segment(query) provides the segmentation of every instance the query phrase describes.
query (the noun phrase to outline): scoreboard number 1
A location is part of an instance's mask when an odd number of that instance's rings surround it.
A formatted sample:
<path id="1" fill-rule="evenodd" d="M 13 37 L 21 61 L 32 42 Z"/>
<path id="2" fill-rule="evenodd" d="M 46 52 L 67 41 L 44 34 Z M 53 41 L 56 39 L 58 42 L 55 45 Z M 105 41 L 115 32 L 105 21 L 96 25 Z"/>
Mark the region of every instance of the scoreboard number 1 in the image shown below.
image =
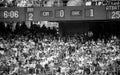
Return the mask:
<path id="1" fill-rule="evenodd" d="M 112 15 L 111 18 L 114 19 L 119 19 L 120 17 L 120 11 L 112 11 Z"/>
<path id="2" fill-rule="evenodd" d="M 94 15 L 94 10 L 92 9 L 90 9 L 90 17 L 93 17 Z"/>
<path id="3" fill-rule="evenodd" d="M 85 16 L 88 17 L 94 17 L 94 9 L 92 8 L 88 8 L 90 9 L 85 9 Z"/>

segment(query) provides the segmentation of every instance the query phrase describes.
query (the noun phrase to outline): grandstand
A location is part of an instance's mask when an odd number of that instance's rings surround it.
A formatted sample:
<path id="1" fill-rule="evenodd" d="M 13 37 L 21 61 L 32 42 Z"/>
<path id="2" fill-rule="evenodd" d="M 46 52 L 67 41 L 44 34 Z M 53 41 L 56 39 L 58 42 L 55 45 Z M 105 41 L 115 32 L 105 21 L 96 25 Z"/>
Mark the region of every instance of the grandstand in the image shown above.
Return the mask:
<path id="1" fill-rule="evenodd" d="M 120 0 L 0 0 L 0 75 L 120 75 L 120 24 L 119 26 L 120 20 Z"/>

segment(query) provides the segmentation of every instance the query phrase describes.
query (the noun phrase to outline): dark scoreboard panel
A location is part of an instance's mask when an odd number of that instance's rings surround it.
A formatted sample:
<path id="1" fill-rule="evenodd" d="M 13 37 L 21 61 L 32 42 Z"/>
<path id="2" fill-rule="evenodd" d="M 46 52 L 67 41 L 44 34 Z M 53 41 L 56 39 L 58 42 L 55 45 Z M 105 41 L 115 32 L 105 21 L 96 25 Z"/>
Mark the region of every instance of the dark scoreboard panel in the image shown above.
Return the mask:
<path id="1" fill-rule="evenodd" d="M 79 6 L 77 7 L 59 7 L 61 8 L 56 7 L 50 8 L 51 7 L 43 8 L 34 8 L 34 11 L 36 12 L 33 13 L 35 22 L 36 21 L 46 20 L 50 21 L 48 20 L 52 21 L 50 20 L 57 21 L 62 21 L 67 20 L 65 21 L 70 20 L 105 20 L 106 18 L 106 14 L 105 7 L 89 7 L 81 6 L 81 7 Z"/>
<path id="2" fill-rule="evenodd" d="M 6 21 L 10 22 L 13 21 L 25 21 L 25 8 L 22 8 L 14 7 L 12 8 L 0 8 L 0 21 L 4 21 L 2 22 Z"/>
<path id="3" fill-rule="evenodd" d="M 20 7 L 4 8 L 0 8 L 0 21 L 9 21 L 7 22 L 16 21 L 14 22 L 19 21 L 62 21 L 77 20 L 109 20 L 113 19 L 120 20 L 120 7 L 118 6 L 75 6 L 73 7 Z"/>
<path id="4" fill-rule="evenodd" d="M 120 19 L 120 6 L 118 5 L 113 5 L 111 6 L 106 6 L 107 18 L 108 19 Z"/>

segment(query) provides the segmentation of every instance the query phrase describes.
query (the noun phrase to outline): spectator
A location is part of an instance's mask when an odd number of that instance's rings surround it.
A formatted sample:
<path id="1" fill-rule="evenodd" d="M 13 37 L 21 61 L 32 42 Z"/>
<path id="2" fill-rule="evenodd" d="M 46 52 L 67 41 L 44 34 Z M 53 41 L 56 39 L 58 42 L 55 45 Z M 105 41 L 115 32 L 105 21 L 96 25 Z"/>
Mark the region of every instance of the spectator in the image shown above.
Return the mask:
<path id="1" fill-rule="evenodd" d="M 61 38 L 57 39 L 58 37 L 53 34 L 54 33 L 49 34 L 46 31 L 47 28 L 42 27 L 44 28 L 42 33 L 38 32 L 34 32 L 32 33 L 29 31 L 26 32 L 29 34 L 23 34 L 22 32 L 18 34 L 11 33 L 2 35 L 1 33 L 0 38 L 0 45 L 2 52 L 1 51 L 0 64 L 0 74 L 6 74 L 10 75 L 15 74 L 21 74 L 21 75 L 30 73 L 31 74 L 37 74 L 37 75 L 41 73 L 42 74 L 69 74 L 88 74 L 86 75 L 93 74 L 106 74 L 104 73 L 112 74 L 116 74 L 118 73 L 119 63 L 120 57 L 119 59 L 120 53 L 119 48 L 119 38 L 116 37 L 109 39 L 107 43 L 104 42 L 104 40 L 96 40 L 98 41 L 82 39 L 84 42 L 81 41 L 77 36 L 81 37 L 81 35 L 74 35 L 72 36 L 68 35 L 68 37 L 59 37 Z M 87 36 L 88 35 L 84 36 L 82 35 L 83 38 Z M 67 40 L 65 42 L 64 38 Z M 25 32 L 27 29 L 24 31 Z"/>

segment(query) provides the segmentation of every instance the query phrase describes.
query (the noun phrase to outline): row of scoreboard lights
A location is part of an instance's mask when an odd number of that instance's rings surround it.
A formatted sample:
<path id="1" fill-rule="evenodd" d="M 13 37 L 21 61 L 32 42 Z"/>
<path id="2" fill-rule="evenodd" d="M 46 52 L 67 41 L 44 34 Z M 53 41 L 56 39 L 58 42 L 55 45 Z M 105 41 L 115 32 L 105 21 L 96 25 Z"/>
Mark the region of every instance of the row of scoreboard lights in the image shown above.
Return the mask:
<path id="1" fill-rule="evenodd" d="M 49 18 L 55 16 L 54 18 L 65 18 L 65 14 L 66 16 L 65 11 L 64 9 L 56 9 L 55 11 L 55 15 L 53 15 L 54 13 L 54 11 L 49 11 L 51 10 L 45 11 L 47 10 L 43 11 L 45 10 L 41 11 L 40 12 L 40 17 L 44 18 L 42 17 L 47 18 Z M 34 9 L 33 8 L 29 8 L 27 9 L 26 20 L 28 20 L 30 21 L 34 20 Z M 79 10 L 81 9 L 77 10 L 72 10 L 70 11 L 70 15 L 68 16 L 84 16 L 82 14 L 83 10 Z M 94 9 L 92 8 L 90 9 L 85 9 L 85 16 L 88 17 L 93 17 L 94 15 Z M 38 15 L 39 17 L 39 14 Z"/>
<path id="2" fill-rule="evenodd" d="M 12 10 L 7 11 L 7 10 L 3 11 L 0 12 L 0 19 L 18 19 L 22 15 L 19 14 L 20 11 L 19 10 L 14 10 L 14 11 Z M 52 11 L 41 11 L 40 14 L 41 17 L 52 17 L 53 16 L 53 12 Z M 33 8 L 29 8 L 30 11 L 27 12 L 26 14 L 27 14 L 27 17 L 26 18 L 27 20 L 33 20 L 34 17 L 34 11 L 33 11 Z M 62 18 L 65 17 L 65 10 L 57 10 L 55 11 L 56 13 L 55 16 L 59 18 L 61 17 Z M 71 14 L 70 14 L 71 16 L 82 16 L 82 10 L 73 10 L 73 11 L 71 11 Z M 86 16 L 90 16 L 90 17 L 93 17 L 94 15 L 93 13 L 94 13 L 94 10 L 93 9 L 86 10 Z M 32 11 L 31 10 L 32 10 Z"/>
<path id="3" fill-rule="evenodd" d="M 0 11 L 0 19 L 19 19 L 19 17 L 24 17 L 21 15 L 20 14 L 21 11 L 19 10 L 3 10 L 5 11 Z M 109 12 L 107 14 L 110 20 L 111 19 L 120 19 L 120 10 L 117 9 L 116 11 L 117 6 L 116 8 L 116 6 L 110 7 L 112 6 L 108 7 L 110 8 L 106 7 L 106 11 Z M 33 8 L 28 8 L 27 13 L 26 11 L 27 16 L 26 14 L 26 20 L 30 20 L 30 21 L 34 20 L 34 12 L 35 12 Z M 55 18 L 64 18 L 66 14 L 65 15 L 65 10 L 61 9 L 56 9 L 58 10 L 55 10 Z M 48 18 L 53 16 L 54 11 L 53 13 L 53 11 L 40 11 L 40 16 L 43 17 L 48 17 Z M 71 16 L 84 16 L 82 14 L 83 10 L 71 10 L 70 15 Z M 92 9 L 89 9 L 85 10 L 85 16 L 89 17 L 93 17 L 94 15 L 94 9 L 90 8 Z"/>
<path id="4" fill-rule="evenodd" d="M 17 18 L 15 19 L 19 18 L 20 14 L 19 16 L 19 11 L 4 11 L 3 13 L 3 17 L 4 19 L 9 18 Z M 109 12 L 110 16 L 108 16 L 112 19 L 119 19 L 120 17 L 120 11 L 113 11 Z M 43 17 L 51 17 L 53 15 L 52 11 L 41 11 L 41 14 L 39 14 Z M 71 16 L 82 16 L 82 10 L 74 10 L 72 11 L 71 12 Z M 57 10 L 56 13 L 56 17 L 61 17 L 61 18 L 65 16 L 65 11 L 63 10 Z M 86 16 L 90 16 L 90 17 L 94 16 L 94 10 L 92 9 L 88 10 L 86 10 Z M 33 20 L 33 16 L 34 17 L 33 13 L 28 13 L 28 20 Z M 1 15 L 0 18 L 2 18 Z"/>

